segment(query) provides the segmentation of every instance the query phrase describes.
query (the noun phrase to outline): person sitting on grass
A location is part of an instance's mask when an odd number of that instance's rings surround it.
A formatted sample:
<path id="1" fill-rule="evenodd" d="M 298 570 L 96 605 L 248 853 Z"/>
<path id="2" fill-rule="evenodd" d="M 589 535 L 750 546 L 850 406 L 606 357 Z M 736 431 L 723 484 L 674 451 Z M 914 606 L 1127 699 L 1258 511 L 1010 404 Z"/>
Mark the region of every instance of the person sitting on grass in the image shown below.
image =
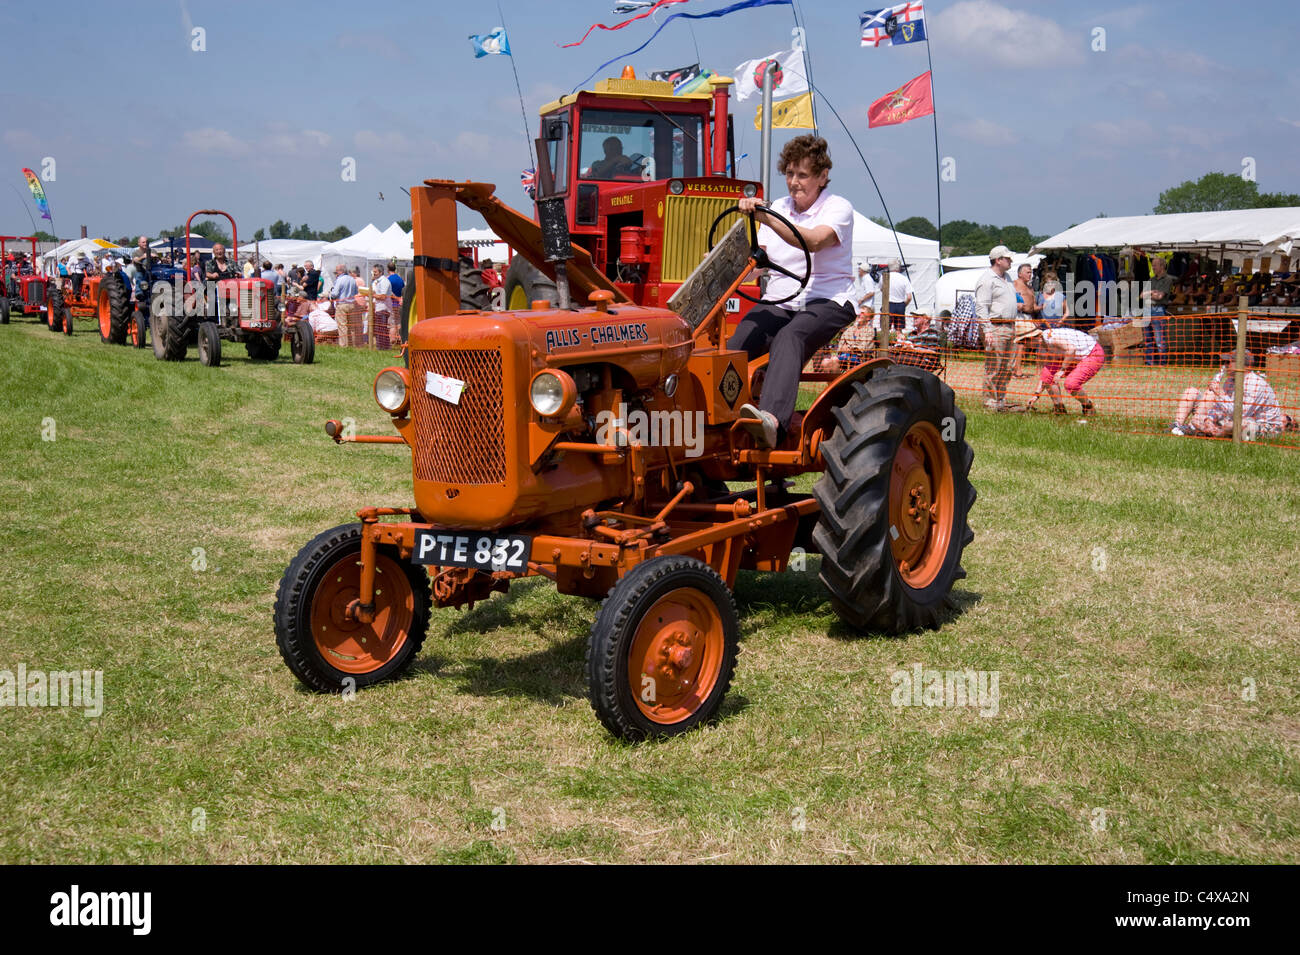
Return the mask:
<path id="1" fill-rule="evenodd" d="M 1026 330 L 1016 336 L 1016 342 L 1038 340 L 1040 356 L 1043 362 L 1039 377 L 1039 384 L 1026 409 L 1030 410 L 1045 389 L 1052 398 L 1054 413 L 1067 414 L 1061 391 L 1061 386 L 1080 402 L 1082 418 L 1095 414 L 1095 406 L 1082 388 L 1103 366 L 1105 359 L 1104 350 L 1098 341 L 1075 328 L 1055 328 Z"/>
<path id="2" fill-rule="evenodd" d="M 1220 354 L 1221 368 L 1202 391 L 1190 386 L 1182 393 L 1170 432 L 1177 436 L 1195 435 L 1213 437 L 1231 437 L 1233 433 L 1233 393 L 1235 385 L 1234 365 L 1236 357 L 1234 351 Z M 1256 372 L 1247 370 L 1244 377 L 1242 419 L 1243 437 L 1252 441 L 1256 435 L 1270 436 L 1282 433 L 1287 423 L 1275 393 L 1265 378 Z M 1250 369 L 1254 364 L 1253 353 L 1245 351 L 1245 368 Z"/>

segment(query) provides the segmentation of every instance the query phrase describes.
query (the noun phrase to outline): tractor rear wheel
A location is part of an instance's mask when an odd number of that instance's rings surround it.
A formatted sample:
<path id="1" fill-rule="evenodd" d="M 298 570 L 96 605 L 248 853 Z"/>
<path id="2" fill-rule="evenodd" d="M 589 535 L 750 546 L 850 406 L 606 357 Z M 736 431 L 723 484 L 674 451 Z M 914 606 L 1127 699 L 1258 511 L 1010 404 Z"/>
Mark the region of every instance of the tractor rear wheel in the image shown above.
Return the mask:
<path id="1" fill-rule="evenodd" d="M 936 628 L 954 582 L 966 576 L 960 564 L 963 549 L 974 538 L 966 519 L 977 495 L 968 478 L 974 453 L 964 439 L 965 415 L 956 406 L 953 391 L 932 374 L 914 366 L 891 365 L 855 386 L 852 397 L 834 412 L 836 427 L 820 446 L 826 470 L 813 489 L 822 511 L 812 537 L 822 555 L 821 579 L 830 592 L 832 606 L 845 624 L 864 632 L 900 633 L 923 627 Z"/>
<path id="2" fill-rule="evenodd" d="M 483 279 L 481 269 L 473 265 L 472 260 L 462 256 L 459 260 L 459 292 L 461 309 L 488 310 L 491 306 L 491 290 Z"/>
<path id="3" fill-rule="evenodd" d="M 0 289 L 0 324 L 9 324 L 10 318 L 10 303 L 7 295 Z"/>
<path id="4" fill-rule="evenodd" d="M 558 303 L 558 293 L 555 283 L 521 256 L 516 255 L 511 262 L 504 281 L 505 308 L 511 310 L 528 310 L 533 300 L 545 299 L 554 305 Z"/>
<path id="5" fill-rule="evenodd" d="M 314 330 L 306 318 L 302 318 L 295 327 L 291 343 L 291 353 L 293 362 L 299 364 L 311 364 L 314 360 Z"/>
<path id="6" fill-rule="evenodd" d="M 155 317 L 150 320 L 157 325 L 155 332 L 155 355 L 167 361 L 184 361 L 187 352 L 190 329 L 193 319 L 181 313 L 169 316 Z"/>
<path id="7" fill-rule="evenodd" d="M 129 291 L 124 281 L 116 274 L 106 277 L 100 282 L 97 312 L 101 341 L 110 344 L 127 344 L 127 322 L 132 309 Z"/>
<path id="8" fill-rule="evenodd" d="M 729 688 L 739 650 L 739 623 L 733 596 L 720 575 L 707 564 L 684 556 L 661 556 L 638 564 L 610 590 L 590 631 L 587 659 L 588 686 L 591 705 L 603 725 L 614 735 L 630 740 L 682 734 L 715 717 Z"/>
<path id="9" fill-rule="evenodd" d="M 198 346 L 200 363 L 208 367 L 218 367 L 221 363 L 221 341 L 218 327 L 214 322 L 206 321 L 200 324 L 198 331 Z"/>
<path id="10" fill-rule="evenodd" d="M 374 589 L 374 621 L 361 623 L 347 612 L 360 593 L 362 525 L 356 523 L 338 526 L 315 537 L 289 563 L 278 588 L 273 616 L 277 645 L 288 668 L 310 689 L 330 693 L 367 686 L 397 676 L 411 665 L 426 636 L 431 604 L 429 577 L 421 567 L 403 561 L 397 549 L 388 545 L 378 547 Z"/>

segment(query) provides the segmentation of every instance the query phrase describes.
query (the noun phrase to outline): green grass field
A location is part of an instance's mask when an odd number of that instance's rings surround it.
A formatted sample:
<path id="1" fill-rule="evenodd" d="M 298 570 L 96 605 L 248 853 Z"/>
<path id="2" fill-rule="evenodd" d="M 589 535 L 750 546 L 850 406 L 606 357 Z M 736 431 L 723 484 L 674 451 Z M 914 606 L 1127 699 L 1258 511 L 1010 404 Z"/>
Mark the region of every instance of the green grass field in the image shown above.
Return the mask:
<path id="1" fill-rule="evenodd" d="M 409 455 L 400 447 L 334 447 L 320 428 L 326 417 L 355 417 L 359 431 L 389 429 L 368 389 L 385 355 L 320 348 L 317 366 L 252 364 L 232 345 L 222 368 L 157 363 L 150 352 L 102 345 L 85 320 L 71 340 L 22 320 L 0 329 L 4 431 L 0 441 L 0 668 L 103 670 L 103 716 L 62 708 L 0 708 L 0 862 L 1296 862 L 1300 855 L 1300 651 L 1300 455 L 1274 448 L 1116 434 L 1046 417 L 970 415 L 978 499 L 957 616 L 940 630 L 899 638 L 857 637 L 836 623 L 810 560 L 804 573 L 742 575 L 737 588 L 744 636 L 735 683 L 718 724 L 675 741 L 630 746 L 610 739 L 587 704 L 581 666 L 595 602 L 557 595 L 544 580 L 527 581 L 467 612 L 439 611 L 410 677 L 344 699 L 305 692 L 279 660 L 270 618 L 278 576 L 302 543 L 366 505 L 409 504 Z M 968 707 L 894 706 L 892 673 L 914 667 L 997 672 L 1001 691 L 996 716 Z"/>

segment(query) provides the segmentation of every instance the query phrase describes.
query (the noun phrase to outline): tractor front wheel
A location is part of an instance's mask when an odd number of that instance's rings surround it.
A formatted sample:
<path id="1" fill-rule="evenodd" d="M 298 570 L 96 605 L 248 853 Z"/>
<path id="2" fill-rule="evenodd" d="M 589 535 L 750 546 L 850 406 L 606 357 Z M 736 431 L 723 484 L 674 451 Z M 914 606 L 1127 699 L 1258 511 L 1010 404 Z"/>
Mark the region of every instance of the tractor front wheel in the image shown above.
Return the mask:
<path id="1" fill-rule="evenodd" d="M 856 384 L 848 403 L 834 410 L 836 427 L 820 446 L 826 470 L 813 489 L 822 511 L 812 537 L 822 555 L 821 579 L 830 592 L 832 606 L 843 621 L 861 632 L 899 633 L 924 627 L 936 628 L 954 582 L 966 576 L 960 564 L 963 549 L 973 538 L 966 517 L 977 496 L 968 479 L 974 453 L 964 439 L 965 415 L 956 407 L 953 391 L 932 374 L 915 366 L 893 365 Z"/>
<path id="2" fill-rule="evenodd" d="M 53 331 L 63 331 L 62 318 L 62 312 L 65 304 L 62 289 L 52 285 L 49 290 L 46 320 L 49 328 Z"/>
<path id="3" fill-rule="evenodd" d="M 300 319 L 294 329 L 291 345 L 291 353 L 293 362 L 299 364 L 311 364 L 314 360 L 314 350 L 315 346 L 314 331 L 306 317 Z"/>
<path id="4" fill-rule="evenodd" d="M 127 324 L 128 339 L 133 348 L 143 348 L 146 344 L 146 325 L 145 312 L 136 304 L 132 309 Z"/>
<path id="5" fill-rule="evenodd" d="M 308 543 L 289 564 L 277 590 L 274 617 L 277 645 L 289 669 L 310 689 L 333 693 L 366 686 L 397 676 L 412 663 L 427 633 L 431 602 L 429 578 L 422 568 L 402 560 L 399 551 L 387 545 L 378 548 L 375 572 L 373 621 L 360 623 L 350 611 L 360 595 L 362 525 L 354 523 L 327 530 Z"/>
<path id="6" fill-rule="evenodd" d="M 629 740 L 682 734 L 715 717 L 729 688 L 739 650 L 739 624 L 734 598 L 719 574 L 701 561 L 683 556 L 662 556 L 638 564 L 610 590 L 591 629 L 587 657 L 589 697 L 597 717 L 612 734 Z"/>
<path id="7" fill-rule="evenodd" d="M 60 312 L 60 330 L 67 336 L 73 335 L 73 318 L 70 306 L 64 304 Z"/>
<path id="8" fill-rule="evenodd" d="M 205 367 L 218 367 L 221 363 L 221 341 L 218 326 L 212 322 L 202 322 L 198 330 L 198 340 L 199 360 Z"/>

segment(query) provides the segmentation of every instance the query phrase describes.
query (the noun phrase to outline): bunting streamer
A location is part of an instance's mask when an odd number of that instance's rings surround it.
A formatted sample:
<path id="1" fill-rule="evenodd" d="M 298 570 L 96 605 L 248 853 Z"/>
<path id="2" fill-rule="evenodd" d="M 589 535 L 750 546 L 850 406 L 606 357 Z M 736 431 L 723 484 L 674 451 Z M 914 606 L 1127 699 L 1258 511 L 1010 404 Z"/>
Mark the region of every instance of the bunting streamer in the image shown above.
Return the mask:
<path id="1" fill-rule="evenodd" d="M 721 17 L 740 10 L 776 5 L 793 6 L 793 0 L 743 0 L 721 9 L 703 13 L 677 13 L 669 15 L 643 44 L 630 52 L 616 56 L 597 67 L 593 72 L 574 87 L 573 91 L 580 89 L 596 76 L 612 64 L 625 60 L 645 49 L 671 21 L 681 18 L 696 20 Z"/>
<path id="2" fill-rule="evenodd" d="M 599 29 L 610 31 L 618 30 L 640 19 L 649 16 L 659 9 L 668 5 L 686 2 L 686 0 L 659 0 L 643 12 L 626 20 L 613 25 L 595 24 L 591 25 L 580 40 L 570 43 L 559 45 L 563 48 L 575 47 L 582 44 L 594 30 Z"/>
<path id="3" fill-rule="evenodd" d="M 23 172 L 34 200 L 41 213 L 41 218 L 52 221 L 48 201 L 38 177 L 30 168 L 23 168 Z"/>

